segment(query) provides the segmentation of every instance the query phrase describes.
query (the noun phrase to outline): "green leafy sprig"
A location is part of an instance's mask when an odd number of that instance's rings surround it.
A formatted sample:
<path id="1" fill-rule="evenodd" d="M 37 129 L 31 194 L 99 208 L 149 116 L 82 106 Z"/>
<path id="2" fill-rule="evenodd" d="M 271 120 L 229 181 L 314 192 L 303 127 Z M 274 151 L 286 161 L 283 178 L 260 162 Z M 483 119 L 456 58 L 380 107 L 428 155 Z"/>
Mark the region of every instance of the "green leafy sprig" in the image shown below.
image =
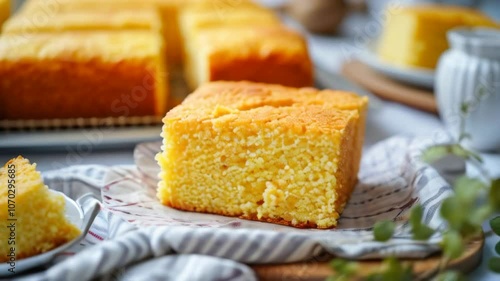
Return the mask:
<path id="1" fill-rule="evenodd" d="M 454 194 L 443 201 L 440 210 L 440 215 L 446 223 L 447 229 L 439 230 L 443 238 L 440 246 L 442 250 L 441 262 L 435 280 L 444 281 L 459 281 L 467 279 L 459 272 L 446 270 L 447 265 L 453 260 L 461 257 L 465 251 L 467 244 L 482 235 L 482 223 L 496 212 L 500 211 L 500 179 L 489 180 L 485 171 L 479 166 L 482 161 L 479 155 L 462 147 L 458 144 L 432 146 L 421 155 L 425 162 L 432 163 L 449 155 L 454 155 L 473 163 L 480 171 L 484 179 L 471 178 L 464 175 L 457 179 L 454 184 Z M 360 265 L 356 262 L 339 259 L 332 261 L 331 266 L 336 273 L 329 277 L 328 281 L 359 280 L 373 281 L 378 280 L 414 280 L 415 276 L 412 271 L 412 264 L 402 262 L 394 257 L 389 257 L 384 260 L 380 269 L 365 276 L 360 276 L 358 269 Z M 422 221 L 423 215 L 423 207 L 417 203 L 410 211 L 409 221 L 413 239 L 423 241 L 427 240 L 438 231 L 427 225 Z M 391 240 L 397 225 L 392 221 L 384 220 L 375 223 L 373 230 L 375 241 L 384 242 Z M 497 255 L 488 261 L 489 269 L 500 274 L 500 242 L 494 247 Z M 490 220 L 492 233 L 500 236 L 500 216 Z"/>

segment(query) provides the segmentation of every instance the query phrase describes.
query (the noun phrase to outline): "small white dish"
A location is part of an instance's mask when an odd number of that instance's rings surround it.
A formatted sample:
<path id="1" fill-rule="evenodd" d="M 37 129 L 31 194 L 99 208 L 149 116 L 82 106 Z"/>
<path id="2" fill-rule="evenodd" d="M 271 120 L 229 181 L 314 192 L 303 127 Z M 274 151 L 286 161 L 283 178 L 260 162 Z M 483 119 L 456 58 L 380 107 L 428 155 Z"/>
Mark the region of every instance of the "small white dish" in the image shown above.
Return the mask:
<path id="1" fill-rule="evenodd" d="M 69 221 L 76 225 L 81 230 L 81 234 L 76 238 L 50 251 L 28 258 L 17 260 L 15 263 L 15 273 L 8 271 L 11 267 L 9 263 L 0 263 L 0 277 L 10 277 L 15 276 L 28 270 L 34 268 L 47 264 L 53 260 L 56 256 L 58 254 L 64 251 L 80 241 L 85 237 L 88 231 L 99 211 L 100 207 L 96 200 L 92 207 L 84 213 L 84 211 L 80 204 L 94 196 L 88 194 L 84 195 L 75 201 L 60 192 L 51 190 L 52 192 L 63 195 L 66 203 L 66 215 Z"/>
<path id="2" fill-rule="evenodd" d="M 412 67 L 403 67 L 395 65 L 385 62 L 379 58 L 375 51 L 373 46 L 368 46 L 365 50 L 359 57 L 361 61 L 377 71 L 393 79 L 412 85 L 430 89 L 434 87 L 435 71 L 431 69 Z"/>

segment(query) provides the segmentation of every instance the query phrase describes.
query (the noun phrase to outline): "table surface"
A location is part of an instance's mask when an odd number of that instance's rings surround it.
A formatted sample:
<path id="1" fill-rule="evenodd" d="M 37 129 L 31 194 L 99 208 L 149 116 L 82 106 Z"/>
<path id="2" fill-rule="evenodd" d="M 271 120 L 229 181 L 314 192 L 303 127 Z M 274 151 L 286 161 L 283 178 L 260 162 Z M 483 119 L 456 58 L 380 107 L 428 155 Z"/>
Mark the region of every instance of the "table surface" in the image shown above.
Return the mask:
<path id="1" fill-rule="evenodd" d="M 379 19 L 360 14 L 352 14 L 345 21 L 341 31 L 341 35 L 335 36 L 324 36 L 308 35 L 311 54 L 316 64 L 331 73 L 338 73 L 342 63 L 354 57 L 362 51 L 366 43 L 376 39 L 377 29 L 381 28 Z M 96 164 L 110 166 L 128 164 L 133 164 L 133 145 L 118 144 L 114 147 L 109 145 L 104 148 L 94 145 L 87 146 L 84 150 L 69 146 L 62 147 L 57 150 L 24 150 L 20 149 L 0 151 L 0 163 L 4 163 L 11 158 L 21 154 L 37 164 L 40 171 L 46 171 L 74 165 Z M 365 148 L 369 147 L 375 143 L 394 135 L 432 136 L 444 130 L 438 116 L 428 114 L 402 105 L 389 102 L 382 102 L 375 108 L 370 109 L 366 133 Z M 500 240 L 495 237 L 487 237 L 482 264 L 469 276 L 471 280 L 500 280 L 500 275 L 489 272 L 486 267 L 486 262 L 493 254 L 494 244 Z M 485 161 L 485 166 L 492 176 L 500 177 L 500 154 L 490 153 L 481 153 Z M 489 226 L 485 222 L 485 230 L 489 230 Z"/>

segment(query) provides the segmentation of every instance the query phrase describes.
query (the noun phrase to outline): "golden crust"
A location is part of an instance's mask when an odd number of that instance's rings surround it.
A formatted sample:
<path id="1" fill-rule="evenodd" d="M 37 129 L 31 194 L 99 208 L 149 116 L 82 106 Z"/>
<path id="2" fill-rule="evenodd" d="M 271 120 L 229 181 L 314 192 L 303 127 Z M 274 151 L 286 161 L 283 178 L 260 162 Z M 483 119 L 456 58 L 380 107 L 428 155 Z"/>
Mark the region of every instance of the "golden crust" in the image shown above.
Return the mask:
<path id="1" fill-rule="evenodd" d="M 26 9 L 22 12 L 15 15 L 4 24 L 3 29 L 3 34 L 28 34 L 42 32 L 51 32 L 108 30 L 149 30 L 163 33 L 163 24 L 158 10 L 153 7 L 144 7 L 126 8 L 114 7 L 113 9 L 104 7 L 87 9 L 62 9 L 67 6 L 61 6 L 59 8 L 47 11 L 33 7 Z"/>
<path id="2" fill-rule="evenodd" d="M 30 119 L 96 117 L 141 116 L 161 116 L 165 113 L 167 104 L 166 75 L 164 68 L 163 40 L 157 33 L 142 31 L 125 31 L 121 32 L 65 33 L 56 35 L 40 34 L 27 36 L 17 35 L 4 35 L 0 39 L 0 119 Z"/>
<path id="3" fill-rule="evenodd" d="M 209 81 L 239 81 L 244 80 L 298 87 L 313 86 L 313 69 L 305 39 L 299 34 L 280 26 L 254 26 L 239 26 L 217 27 L 201 30 L 195 37 L 193 42 L 198 48 L 192 58 L 194 66 L 192 70 L 194 78 L 188 79 L 192 88 Z"/>
<path id="4" fill-rule="evenodd" d="M 158 196 L 163 204 L 185 210 L 220 214 L 276 223 L 298 227 L 330 228 L 335 226 L 355 184 L 362 141 L 359 142 L 361 124 L 367 100 L 347 92 L 321 91 L 310 88 L 299 89 L 274 85 L 246 82 L 213 82 L 202 86 L 179 106 L 170 111 L 163 120 L 164 124 L 163 134 L 164 140 L 163 152 L 156 156 L 162 170 Z"/>

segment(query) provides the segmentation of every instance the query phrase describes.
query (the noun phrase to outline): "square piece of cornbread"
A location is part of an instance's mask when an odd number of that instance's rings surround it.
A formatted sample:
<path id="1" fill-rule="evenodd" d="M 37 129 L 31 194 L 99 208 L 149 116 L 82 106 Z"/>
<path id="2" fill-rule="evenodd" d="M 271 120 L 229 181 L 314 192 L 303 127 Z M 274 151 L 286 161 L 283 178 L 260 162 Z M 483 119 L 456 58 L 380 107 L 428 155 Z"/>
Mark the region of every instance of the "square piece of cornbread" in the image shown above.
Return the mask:
<path id="1" fill-rule="evenodd" d="M 267 26 L 281 26 L 281 22 L 277 16 L 271 11 L 254 4 L 243 2 L 227 11 L 220 11 L 214 6 L 204 4 L 190 5 L 181 12 L 180 19 L 181 34 L 184 42 L 184 73 L 189 85 L 192 89 L 196 88 L 200 82 L 198 81 L 201 70 L 199 68 L 200 61 L 198 59 L 200 50 L 200 46 L 196 39 L 201 32 L 214 28 L 228 27 L 237 32 L 236 27 L 244 27 L 246 29 L 257 26 L 257 28 Z M 246 80 L 251 80 L 251 77 L 247 77 Z M 236 32 L 232 36 L 236 36 Z M 283 44 L 287 44 L 286 40 Z"/>
<path id="2" fill-rule="evenodd" d="M 182 210 L 211 213 L 282 224 L 298 227 L 329 228 L 334 227 L 356 183 L 362 144 L 367 100 L 351 93 L 336 91 L 320 91 L 310 88 L 292 88 L 274 85 L 246 82 L 214 82 L 205 84 L 188 97 L 181 105 L 171 110 L 164 119 L 162 151 L 157 156 L 161 170 L 158 196 L 162 204 Z"/>
<path id="3" fill-rule="evenodd" d="M 389 63 L 399 66 L 406 67 L 410 66 L 434 69 L 437 65 L 440 55 L 449 48 L 446 34 L 450 29 L 461 26 L 471 26 L 500 27 L 495 21 L 489 18 L 484 14 L 477 10 L 460 6 L 442 5 L 413 5 L 415 6 L 395 7 L 387 10 L 386 20 L 382 34 L 378 46 L 378 53 L 381 59 Z"/>
<path id="4" fill-rule="evenodd" d="M 308 87 L 313 85 L 313 67 L 309 56 L 307 44 L 303 36 L 282 26 L 256 25 L 243 26 L 223 26 L 200 30 L 192 36 L 192 46 L 197 46 L 189 50 L 188 61 L 191 65 L 185 67 L 191 71 L 185 75 L 189 86 L 193 89 L 208 81 L 249 81 L 284 85 L 294 87 Z"/>
<path id="5" fill-rule="evenodd" d="M 156 32 L 144 31 L 127 31 L 99 32 L 69 32 L 57 34 L 47 33 L 33 34 L 28 36 L 20 35 L 0 35 L 0 119 L 14 120 L 68 118 L 88 118 L 165 116 L 168 94 L 166 87 L 166 78 L 163 40 L 161 35 Z"/>

